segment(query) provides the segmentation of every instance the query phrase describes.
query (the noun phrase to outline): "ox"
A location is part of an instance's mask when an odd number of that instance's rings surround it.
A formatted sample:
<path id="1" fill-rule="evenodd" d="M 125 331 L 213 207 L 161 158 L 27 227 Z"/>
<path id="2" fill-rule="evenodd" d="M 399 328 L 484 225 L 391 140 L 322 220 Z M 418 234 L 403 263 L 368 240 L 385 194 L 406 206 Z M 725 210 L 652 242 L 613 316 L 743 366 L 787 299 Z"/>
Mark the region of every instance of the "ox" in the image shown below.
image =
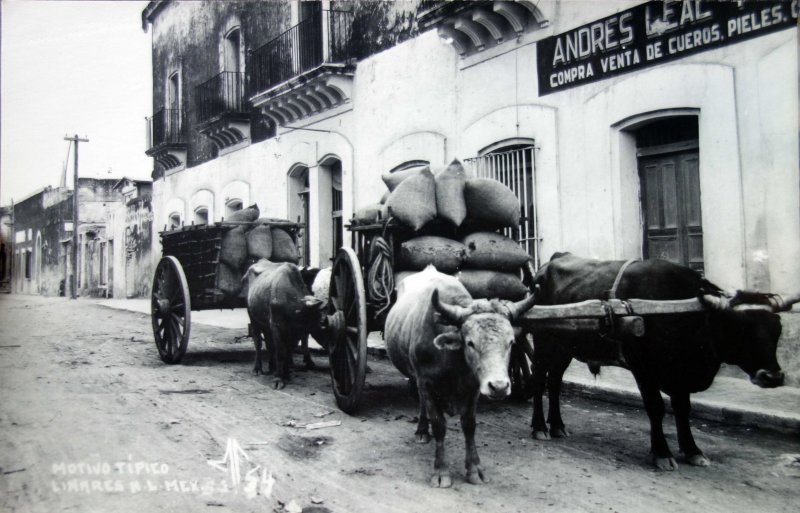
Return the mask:
<path id="1" fill-rule="evenodd" d="M 446 412 L 451 415 L 460 414 L 466 449 L 465 463 L 468 482 L 476 484 L 487 481 L 474 441 L 476 406 L 481 393 L 493 399 L 506 398 L 510 392 L 508 369 L 509 356 L 514 334 L 510 321 L 532 306 L 532 296 L 517 303 L 494 300 L 474 300 L 457 278 L 440 273 L 431 265 L 423 271 L 405 278 L 398 287 L 397 300 L 386 319 L 384 336 L 391 361 L 403 374 L 416 382 L 420 404 L 419 420 L 416 432 L 417 443 L 430 442 L 429 421 L 432 426 L 436 444 L 434 468 L 431 485 L 435 487 L 449 487 L 452 483 L 445 456 Z"/>
<path id="2" fill-rule="evenodd" d="M 314 367 L 307 349 L 307 339 L 309 334 L 319 341 L 324 335 L 321 324 L 325 302 L 310 295 L 303 273 L 296 265 L 289 263 L 276 264 L 263 260 L 249 268 L 245 276 L 249 283 L 247 298 L 247 307 L 250 320 L 250 334 L 254 341 L 256 352 L 254 371 L 257 375 L 263 372 L 261 350 L 263 336 L 269 360 L 269 370 L 276 372 L 274 387 L 282 390 L 290 378 L 291 355 L 299 340 L 304 342 L 304 360 L 309 367 Z M 313 280 L 313 276 L 306 273 L 306 280 Z"/>
<path id="3" fill-rule="evenodd" d="M 573 357 L 588 364 L 596 374 L 601 364 L 619 366 L 631 370 L 639 389 L 651 424 L 650 458 L 658 469 L 675 470 L 677 465 L 664 437 L 662 425 L 665 410 L 660 390 L 670 397 L 676 423 L 679 448 L 689 465 L 708 466 L 710 461 L 697 446 L 691 432 L 689 420 L 691 393 L 705 390 L 710 386 L 722 363 L 738 365 L 750 376 L 752 382 L 762 387 L 777 387 L 783 384 L 783 374 L 777 361 L 776 350 L 781 331 L 781 320 L 769 302 L 778 296 L 740 292 L 728 299 L 719 288 L 704 279 L 694 270 L 662 260 L 625 261 L 600 261 L 581 258 L 567 253 L 557 253 L 540 269 L 535 278 L 538 303 L 544 305 L 563 304 L 610 297 L 672 300 L 698 298 L 707 308 L 705 312 L 674 315 L 645 316 L 645 335 L 638 338 L 584 332 L 565 335 L 533 326 L 534 350 L 533 375 L 534 406 L 532 420 L 533 436 L 538 439 L 568 436 L 560 413 L 559 396 L 563 374 Z M 546 380 L 549 394 L 548 420 L 549 432 L 543 415 L 542 396 Z"/>

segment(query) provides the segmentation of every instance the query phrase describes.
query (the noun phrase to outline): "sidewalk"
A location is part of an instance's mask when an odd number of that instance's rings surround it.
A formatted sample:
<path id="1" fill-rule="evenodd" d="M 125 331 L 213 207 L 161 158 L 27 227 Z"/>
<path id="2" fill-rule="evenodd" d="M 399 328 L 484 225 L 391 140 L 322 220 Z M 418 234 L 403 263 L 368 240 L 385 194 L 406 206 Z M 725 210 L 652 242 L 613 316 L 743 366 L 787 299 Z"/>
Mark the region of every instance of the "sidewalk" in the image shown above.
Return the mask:
<path id="1" fill-rule="evenodd" d="M 692 417 L 696 419 L 715 421 L 733 425 L 752 426 L 800 435 L 800 388 L 786 386 L 773 389 L 763 389 L 751 384 L 748 380 L 734 377 L 717 376 L 712 386 L 706 391 L 692 395 Z M 594 377 L 582 363 L 573 360 L 564 377 L 564 389 L 566 393 L 582 395 L 589 398 L 643 408 L 642 401 L 632 375 L 627 370 L 611 367 L 603 367 L 599 376 Z M 192 322 L 232 329 L 246 330 L 249 319 L 245 309 L 230 310 L 209 310 L 192 312 Z M 93 301 L 99 305 L 111 308 L 150 314 L 149 299 L 102 299 Z M 383 341 L 378 333 L 371 333 L 367 340 L 370 354 L 379 357 L 387 357 Z M 667 411 L 670 411 L 668 399 L 665 395 Z"/>

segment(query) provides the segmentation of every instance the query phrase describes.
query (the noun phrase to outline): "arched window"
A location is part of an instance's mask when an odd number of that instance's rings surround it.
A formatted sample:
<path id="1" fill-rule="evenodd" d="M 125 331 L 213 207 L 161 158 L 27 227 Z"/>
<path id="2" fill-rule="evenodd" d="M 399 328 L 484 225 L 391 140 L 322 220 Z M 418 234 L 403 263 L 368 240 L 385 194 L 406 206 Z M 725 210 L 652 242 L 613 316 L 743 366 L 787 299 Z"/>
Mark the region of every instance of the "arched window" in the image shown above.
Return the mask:
<path id="1" fill-rule="evenodd" d="M 241 199 L 231 199 L 226 202 L 225 209 L 225 216 L 227 217 L 231 215 L 235 212 L 243 209 L 243 203 Z"/>
<path id="2" fill-rule="evenodd" d="M 194 212 L 195 216 L 194 223 L 197 225 L 203 225 L 208 224 L 209 219 L 208 212 L 208 208 L 203 206 L 196 208 Z"/>
<path id="3" fill-rule="evenodd" d="M 515 229 L 506 229 L 506 235 L 515 239 L 533 257 L 535 269 L 539 266 L 538 233 L 536 210 L 535 147 L 533 139 L 514 138 L 493 144 L 483 149 L 478 157 L 465 160 L 469 175 L 498 180 L 510 188 L 517 195 L 520 211 L 520 225 Z"/>
<path id="4" fill-rule="evenodd" d="M 181 214 L 178 212 L 172 212 L 169 216 L 169 230 L 173 230 L 181 227 L 182 222 L 181 219 Z"/>

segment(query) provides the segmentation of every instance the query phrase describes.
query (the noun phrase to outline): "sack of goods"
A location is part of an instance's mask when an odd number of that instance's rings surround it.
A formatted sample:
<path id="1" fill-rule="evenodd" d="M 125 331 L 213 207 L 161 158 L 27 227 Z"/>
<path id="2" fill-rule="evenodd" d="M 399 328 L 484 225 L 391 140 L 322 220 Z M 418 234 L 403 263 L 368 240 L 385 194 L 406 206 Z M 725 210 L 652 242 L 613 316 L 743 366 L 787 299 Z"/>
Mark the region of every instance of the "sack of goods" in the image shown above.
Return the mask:
<path id="1" fill-rule="evenodd" d="M 461 241 L 466 249 L 466 255 L 464 267 L 474 269 L 482 269 L 512 272 L 516 271 L 527 262 L 531 260 L 531 256 L 513 240 L 499 233 L 493 232 L 477 232 L 464 237 Z"/>
<path id="2" fill-rule="evenodd" d="M 518 201 L 514 192 L 501 182 L 492 179 L 482 178 L 468 178 L 464 187 L 464 197 L 466 205 L 468 218 L 488 222 L 501 227 L 518 227 L 520 219 L 520 214 Z"/>
<path id="3" fill-rule="evenodd" d="M 387 200 L 385 206 L 391 216 L 416 231 L 435 218 L 437 213 L 436 209 L 435 180 L 428 166 L 402 180 L 395 188 Z"/>
<path id="4" fill-rule="evenodd" d="M 453 273 L 457 271 L 463 262 L 465 254 L 465 246 L 458 241 L 438 236 L 421 236 L 409 240 L 401 244 L 398 264 L 401 270 L 414 270 L 419 271 L 432 264 L 442 273 Z"/>
<path id="5" fill-rule="evenodd" d="M 358 225 L 369 225 L 377 223 L 382 219 L 381 213 L 383 209 L 383 205 L 379 203 L 368 205 L 358 210 L 354 215 L 353 220 L 353 224 Z"/>
<path id="6" fill-rule="evenodd" d="M 234 267 L 226 263 L 222 262 L 218 265 L 217 272 L 217 281 L 216 286 L 225 294 L 231 296 L 236 296 L 242 289 L 242 273 L 238 267 Z"/>
<path id="7" fill-rule="evenodd" d="M 289 262 L 294 264 L 298 263 L 300 257 L 295 242 L 289 234 L 283 229 L 276 227 L 272 227 L 271 232 L 272 244 L 271 261 L 276 262 Z"/>
<path id="8" fill-rule="evenodd" d="M 480 270 L 466 269 L 459 272 L 456 276 L 473 298 L 493 298 L 517 301 L 525 297 L 528 292 L 528 290 L 516 274 L 490 270 Z"/>
<path id="9" fill-rule="evenodd" d="M 222 235 L 216 277 L 216 287 L 226 295 L 243 297 L 247 292 L 247 287 L 243 286 L 242 278 L 249 265 L 254 262 L 271 263 L 289 262 L 297 264 L 299 256 L 295 241 L 288 231 L 282 228 L 281 224 L 292 224 L 288 220 L 267 217 L 259 218 L 259 208 L 254 205 L 248 208 L 238 211 L 229 216 L 223 223 L 245 223 L 231 228 L 226 227 Z"/>
<path id="10" fill-rule="evenodd" d="M 229 222 L 247 222 L 249 223 L 255 221 L 259 216 L 259 207 L 255 204 L 247 208 L 237 211 L 232 214 L 222 221 Z"/>

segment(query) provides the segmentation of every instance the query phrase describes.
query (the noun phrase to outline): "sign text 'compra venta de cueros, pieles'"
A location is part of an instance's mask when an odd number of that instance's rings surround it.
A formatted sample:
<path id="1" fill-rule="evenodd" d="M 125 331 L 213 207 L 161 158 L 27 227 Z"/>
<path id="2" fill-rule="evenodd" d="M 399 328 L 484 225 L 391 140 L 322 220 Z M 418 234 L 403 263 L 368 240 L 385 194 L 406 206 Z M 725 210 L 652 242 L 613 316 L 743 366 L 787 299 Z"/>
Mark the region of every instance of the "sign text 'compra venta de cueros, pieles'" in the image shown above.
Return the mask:
<path id="1" fill-rule="evenodd" d="M 718 47 L 796 26 L 798 15 L 798 1 L 751 1 L 729 2 L 685 0 L 681 1 L 657 1 L 645 3 L 602 19 L 544 39 L 537 44 L 538 80 L 540 96 Z"/>

